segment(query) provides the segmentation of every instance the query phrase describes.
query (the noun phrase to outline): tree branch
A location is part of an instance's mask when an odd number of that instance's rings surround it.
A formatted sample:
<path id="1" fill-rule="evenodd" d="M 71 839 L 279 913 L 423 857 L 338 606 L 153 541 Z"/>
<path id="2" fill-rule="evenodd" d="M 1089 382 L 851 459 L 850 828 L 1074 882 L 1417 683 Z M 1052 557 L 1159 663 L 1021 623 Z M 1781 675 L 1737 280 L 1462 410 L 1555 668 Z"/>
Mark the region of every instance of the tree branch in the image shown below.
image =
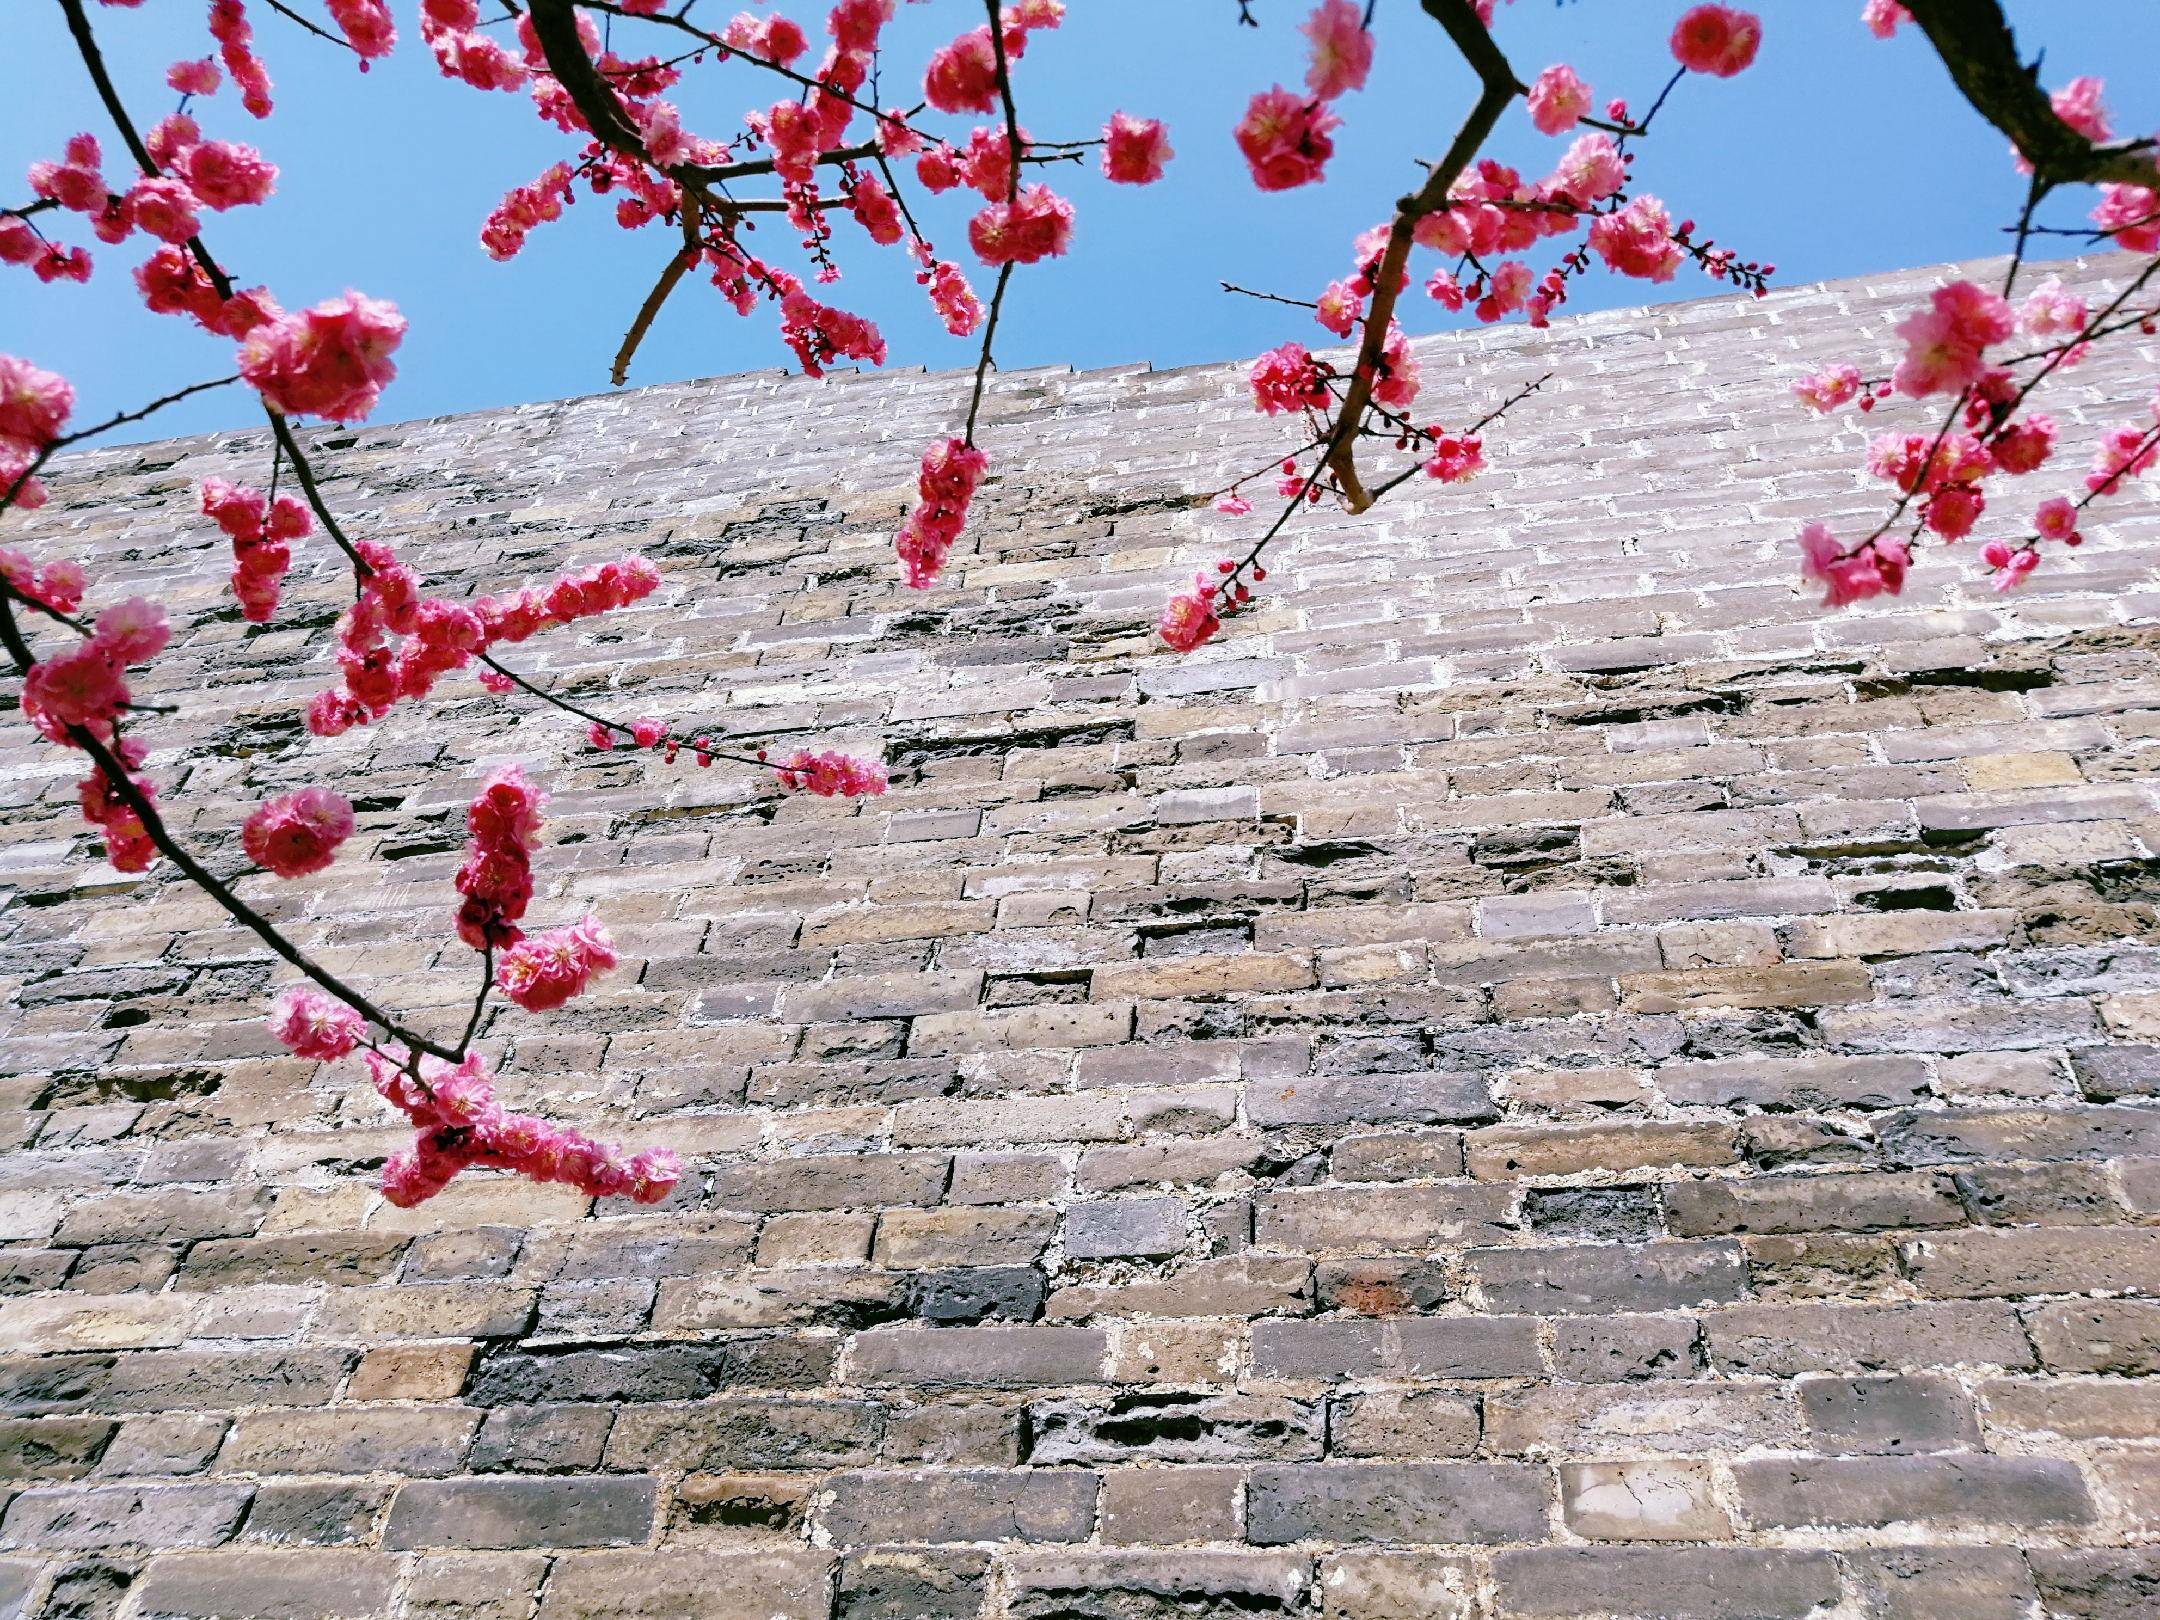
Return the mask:
<path id="1" fill-rule="evenodd" d="M 2037 81 L 2035 70 L 2022 63 L 2009 25 L 1998 0 L 1905 0 L 1906 6 L 1969 104 L 2009 139 L 2042 180 L 2053 184 L 2116 181 L 2160 189 L 2160 164 L 2156 164 L 2149 142 L 2097 144 L 2063 122 Z"/>

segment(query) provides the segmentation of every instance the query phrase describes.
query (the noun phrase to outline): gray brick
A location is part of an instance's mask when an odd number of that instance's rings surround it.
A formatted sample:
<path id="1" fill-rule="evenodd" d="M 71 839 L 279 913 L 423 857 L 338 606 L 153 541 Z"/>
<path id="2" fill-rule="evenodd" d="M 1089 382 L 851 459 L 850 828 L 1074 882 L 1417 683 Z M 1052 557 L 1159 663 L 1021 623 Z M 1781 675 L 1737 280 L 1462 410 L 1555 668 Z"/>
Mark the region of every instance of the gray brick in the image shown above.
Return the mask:
<path id="1" fill-rule="evenodd" d="M 496 1550 L 530 1547 L 599 1547 L 643 1542 L 650 1533 L 654 1512 L 654 1481 L 644 1477 L 597 1476 L 553 1478 L 495 1477 L 413 1482 L 399 1489 L 383 1532 L 383 1545 L 394 1552 L 423 1547 L 451 1547 Z"/>
<path id="2" fill-rule="evenodd" d="M 2059 1459 L 1946 1455 L 1907 1457 L 1761 1459 L 1733 1465 L 1743 1515 L 1758 1528 L 1873 1526 L 1907 1523 L 1949 1527 L 1977 1525 L 2043 1526 L 2091 1523 L 2096 1513 L 2076 1465 Z"/>
<path id="3" fill-rule="evenodd" d="M 1264 1466 L 1253 1469 L 1248 1488 L 1247 1537 L 1261 1546 L 1313 1540 L 1462 1544 L 1539 1540 L 1548 1533 L 1550 1487 L 1539 1470 L 1504 1464 L 1338 1464 Z"/>
<path id="4" fill-rule="evenodd" d="M 1091 1472 L 1055 1470 L 868 1471 L 836 1474 L 827 1481 L 819 1521 L 826 1534 L 844 1543 L 1020 1541 L 1065 1542 L 1087 1540 L 1094 1529 L 1098 1480 Z"/>

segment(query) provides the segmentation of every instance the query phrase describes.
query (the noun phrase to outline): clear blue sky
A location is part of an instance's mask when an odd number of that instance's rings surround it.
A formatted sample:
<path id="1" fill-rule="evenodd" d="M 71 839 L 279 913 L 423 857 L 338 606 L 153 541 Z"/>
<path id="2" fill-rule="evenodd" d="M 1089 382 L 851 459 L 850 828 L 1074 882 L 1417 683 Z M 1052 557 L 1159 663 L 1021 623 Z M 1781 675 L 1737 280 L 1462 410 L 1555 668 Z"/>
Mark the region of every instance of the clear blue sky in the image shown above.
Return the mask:
<path id="1" fill-rule="evenodd" d="M 1071 256 L 1017 272 L 997 352 L 1005 366 L 1214 361 L 1318 333 L 1304 314 L 1222 294 L 1220 280 L 1309 297 L 1347 263 L 1347 241 L 1416 178 L 1410 158 L 1437 155 L 1471 95 L 1470 76 L 1412 0 L 1379 0 L 1373 82 L 1340 104 L 1347 123 L 1325 185 L 1264 197 L 1252 189 L 1228 133 L 1254 89 L 1300 80 L 1306 0 L 1254 0 L 1263 28 L 1238 28 L 1234 0 L 1072 0 L 1064 29 L 1038 38 L 1017 70 L 1024 123 L 1042 139 L 1091 136 L 1113 108 L 1164 116 L 1179 154 L 1161 185 L 1112 188 L 1091 170 L 1051 170 L 1081 209 Z M 412 322 L 378 420 L 403 419 L 605 390 L 610 356 L 669 248 L 664 226 L 625 234 L 588 198 L 505 265 L 484 256 L 476 231 L 501 193 L 570 150 L 521 95 L 483 94 L 442 78 L 413 30 L 414 0 L 392 0 L 406 39 L 369 73 L 256 3 L 251 9 L 279 98 L 267 124 L 241 114 L 229 87 L 203 109 L 208 134 L 256 142 L 284 171 L 270 205 L 210 217 L 209 239 L 244 284 L 265 283 L 290 308 L 354 287 L 397 302 Z M 1781 284 L 1996 252 L 2023 193 L 2000 138 L 1963 105 L 1913 30 L 1881 44 L 1858 25 L 1859 0 L 1763 0 L 1766 40 L 1757 66 L 1735 80 L 1684 83 L 1637 162 L 1637 182 L 1751 257 L 1776 262 Z M 0 269 L 0 347 L 70 376 L 85 421 L 229 369 L 229 347 L 183 321 L 145 313 L 126 275 L 141 250 L 90 245 L 99 269 L 90 286 L 39 287 L 24 270 Z M 1642 108 L 1671 65 L 1664 40 L 1683 0 L 1520 0 L 1501 11 L 1497 34 L 1524 78 L 1560 58 Z M 2046 83 L 2100 72 L 2123 132 L 2160 128 L 2160 6 L 2149 0 L 2011 0 L 2022 43 L 2047 49 Z M 52 0 L 9 0 L 9 50 L 0 62 L 0 167 L 15 176 L 78 128 L 108 134 Z M 633 385 L 774 366 L 786 359 L 766 309 L 741 320 L 701 281 L 681 288 L 636 362 Z M 896 365 L 967 366 L 975 347 L 935 324 L 899 250 L 878 250 L 847 220 L 835 230 L 846 278 L 824 296 L 880 322 Z M 145 121 L 170 108 L 164 64 L 208 51 L 204 0 L 151 0 L 139 9 L 90 8 L 125 96 Z M 768 103 L 776 80 L 739 65 L 694 71 L 675 95 L 691 127 L 724 136 L 752 95 Z M 930 47 L 980 19 L 975 0 L 903 5 L 887 36 L 891 68 L 917 72 Z M 232 390 L 183 404 L 137 433 L 149 437 L 257 423 L 249 399 Z M 1576 310 L 1715 291 L 1692 267 L 1666 288 L 1596 274 L 1577 284 Z M 1537 136 L 1519 108 L 1505 121 L 1494 152 L 1540 174 L 1565 143 Z M 965 208 L 947 197 L 925 224 L 986 293 L 989 279 L 964 251 Z M 1412 298 L 1413 329 L 1434 330 L 1462 319 Z M 823 5 L 787 0 L 785 8 L 820 42 Z M 703 0 L 716 24 L 739 8 L 734 0 Z"/>

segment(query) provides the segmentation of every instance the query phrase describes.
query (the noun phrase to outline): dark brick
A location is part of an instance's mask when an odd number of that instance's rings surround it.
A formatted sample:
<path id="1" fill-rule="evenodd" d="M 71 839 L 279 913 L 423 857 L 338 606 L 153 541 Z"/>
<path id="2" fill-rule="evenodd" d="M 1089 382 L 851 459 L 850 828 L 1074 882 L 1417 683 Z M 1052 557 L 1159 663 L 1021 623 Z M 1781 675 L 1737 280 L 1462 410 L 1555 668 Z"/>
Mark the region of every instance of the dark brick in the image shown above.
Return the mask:
<path id="1" fill-rule="evenodd" d="M 1266 1396 L 1132 1393 L 1102 1399 L 1035 1403 L 1030 1409 L 1031 1446 L 1027 1458 L 1032 1464 L 1107 1463 L 1147 1460 L 1170 1463 L 1318 1459 L 1324 1446 L 1324 1416 L 1316 1404 Z"/>
<path id="2" fill-rule="evenodd" d="M 689 1400 L 747 1389 L 794 1389 L 820 1385 L 830 1376 L 838 1348 L 834 1340 L 785 1335 L 691 1343 L 639 1342 L 601 1348 L 506 1352 L 486 1359 L 475 1368 L 466 1393 L 468 1401 L 484 1406 Z"/>
<path id="3" fill-rule="evenodd" d="M 394 1552 L 426 1547 L 486 1549 L 600 1547 L 644 1542 L 652 1529 L 655 1485 L 649 1477 L 598 1476 L 553 1478 L 495 1477 L 413 1482 L 400 1487 L 383 1532 L 383 1547 Z"/>
<path id="4" fill-rule="evenodd" d="M 1896 1454 L 1978 1448 L 1979 1428 L 1970 1398 L 1954 1380 L 1937 1374 L 1883 1377 L 1811 1379 L 1797 1385 L 1812 1447 L 1830 1454 Z"/>
<path id="5" fill-rule="evenodd" d="M 1735 1463 L 1733 1471 L 1744 1515 L 1758 1527 L 1871 1526 L 1910 1523 L 1938 1526 L 1995 1525 L 2038 1526 L 2091 1523 L 2095 1510 L 2076 1465 L 2057 1459 L 1941 1455 L 1839 1459 L 1764 1459 Z"/>
<path id="6" fill-rule="evenodd" d="M 1744 1266 L 1738 1245 L 1715 1241 L 1525 1249 L 1473 1250 L 1468 1257 L 1490 1311 L 1539 1314 L 1666 1310 L 1737 1299 L 1744 1290 Z"/>
<path id="7" fill-rule="evenodd" d="M 1070 1470 L 964 1470 L 960 1471 L 870 1471 L 834 1474 L 827 1482 L 828 1499 L 820 1517 L 823 1531 L 839 1543 L 1017 1541 L 1084 1541 L 1093 1533 L 1098 1482 L 1095 1474 Z"/>
<path id="8" fill-rule="evenodd" d="M 1268 1466 L 1253 1469 L 1248 1488 L 1247 1537 L 1260 1546 L 1314 1540 L 1458 1544 L 1538 1540 L 1548 1533 L 1550 1486 L 1542 1470 L 1508 1464 L 1345 1464 Z"/>
<path id="9" fill-rule="evenodd" d="M 1496 1554 L 1492 1566 L 1502 1614 L 1548 1620 L 1577 1620 L 1586 1613 L 1620 1620 L 1800 1620 L 1839 1601 L 1842 1585 L 1834 1558 L 1828 1552 L 1745 1548 L 1659 1548 L 1542 1548 Z"/>

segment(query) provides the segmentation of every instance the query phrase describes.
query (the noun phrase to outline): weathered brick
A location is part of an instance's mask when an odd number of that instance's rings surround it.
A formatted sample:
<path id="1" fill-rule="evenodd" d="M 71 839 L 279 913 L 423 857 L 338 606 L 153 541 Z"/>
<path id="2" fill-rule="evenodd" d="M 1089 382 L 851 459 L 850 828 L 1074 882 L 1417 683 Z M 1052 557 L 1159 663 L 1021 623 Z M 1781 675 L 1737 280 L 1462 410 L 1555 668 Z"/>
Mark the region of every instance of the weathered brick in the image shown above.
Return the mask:
<path id="1" fill-rule="evenodd" d="M 1087 1540 L 1094 1529 L 1098 1480 L 1091 1472 L 1060 1470 L 861 1471 L 835 1474 L 826 1481 L 818 1519 L 825 1535 L 850 1544 L 890 1541 L 937 1543 L 987 1541 L 1064 1542 Z"/>
<path id="2" fill-rule="evenodd" d="M 1554 1548 L 1499 1552 L 1492 1563 L 1502 1614 L 1549 1620 L 1573 1620 L 1591 1612 L 1624 1620 L 1799 1620 L 1840 1600 L 1842 1585 L 1835 1559 L 1828 1552 L 1749 1548 Z"/>
<path id="3" fill-rule="evenodd" d="M 1685 1461 L 1640 1461 L 1563 1465 L 1559 1472 L 1561 1503 L 1567 1527 L 1578 1536 L 1595 1541 L 1727 1540 L 1731 1532 L 1730 1518 L 1714 1497 L 1710 1470 L 1705 1463 Z"/>
<path id="4" fill-rule="evenodd" d="M 1942 1455 L 1837 1459 L 1767 1458 L 1736 1463 L 1733 1472 L 1743 1516 L 1758 1528 L 1813 1526 L 1874 1526 L 1907 1523 L 1941 1526 L 1990 1525 L 2040 1526 L 2090 1523 L 2096 1513 L 2076 1465 L 2059 1459 Z"/>
<path id="5" fill-rule="evenodd" d="M 1102 1377 L 1108 1337 L 1099 1329 L 1057 1326 L 1022 1327 L 880 1328 L 856 1336 L 847 1362 L 850 1377 L 868 1385 L 891 1384 L 926 1386 L 972 1385 L 1039 1387 L 1096 1382 Z"/>
<path id="6" fill-rule="evenodd" d="M 1539 1470 L 1504 1464 L 1401 1464 L 1270 1465 L 1254 1468 L 1248 1481 L 1247 1537 L 1260 1546 L 1310 1540 L 1402 1542 L 1450 1544 L 1507 1542 L 1543 1539 L 1549 1526 L 1549 1487 Z"/>
<path id="7" fill-rule="evenodd" d="M 1963 1225 L 1966 1214 L 1947 1175 L 1859 1174 L 1790 1174 L 1750 1180 L 1706 1180 L 1670 1183 L 1665 1189 L 1666 1217 L 1675 1236 L 1697 1237 L 1738 1233 L 1853 1232 Z"/>
<path id="8" fill-rule="evenodd" d="M 2160 1234 L 2149 1228 L 2082 1227 L 2067 1229 L 2029 1228 L 1990 1229 L 1941 1234 L 1906 1242 L 1901 1250 L 1906 1269 L 1923 1293 L 1938 1298 L 1969 1298 L 2094 1291 L 2160 1292 Z"/>
<path id="9" fill-rule="evenodd" d="M 1726 1372 L 1789 1377 L 1804 1372 L 1852 1373 L 1973 1363 L 2011 1368 L 2031 1368 L 2034 1354 L 2015 1312 L 2004 1305 L 1911 1303 L 1827 1305 L 1745 1306 L 1706 1313 L 1703 1319 L 1713 1365 Z"/>
<path id="10" fill-rule="evenodd" d="M 435 1546 L 497 1551 L 530 1547 L 599 1547 L 643 1542 L 652 1530 L 655 1484 L 647 1477 L 597 1476 L 552 1478 L 498 1477 L 416 1481 L 399 1488 L 383 1532 L 383 1546 L 391 1551 Z"/>
<path id="11" fill-rule="evenodd" d="M 1255 1211 L 1255 1237 L 1262 1248 L 1327 1253 L 1368 1253 L 1461 1246 L 1503 1240 L 1512 1224 L 1510 1193 L 1499 1187 L 1457 1185 L 1359 1188 L 1298 1188 L 1262 1195 Z"/>
<path id="12" fill-rule="evenodd" d="M 754 1548 L 664 1548 L 654 1551 L 572 1553 L 553 1561 L 536 1620 L 675 1620 L 692 1613 L 704 1620 L 818 1620 L 829 1611 L 832 1555 L 800 1547 L 761 1546 Z"/>
<path id="13" fill-rule="evenodd" d="M 215 1546 L 230 1537 L 248 1504 L 253 1488 L 242 1484 L 41 1486 L 16 1494 L 0 1520 L 0 1549 L 46 1551 L 129 1547 L 192 1548 Z"/>
<path id="14" fill-rule="evenodd" d="M 247 1550 L 181 1554 L 152 1559 L 134 1589 L 134 1613 L 148 1620 L 365 1620 L 387 1612 L 399 1573 L 398 1561 L 380 1553 Z"/>
<path id="15" fill-rule="evenodd" d="M 1556 1386 L 1492 1392 L 1485 1400 L 1487 1446 L 1500 1455 L 1611 1454 L 1617 1446 L 1636 1456 L 1728 1452 L 1787 1442 L 1798 1434 L 1797 1418 L 1784 1391 L 1771 1387 L 1675 1380 L 1659 1380 L 1625 1385 Z"/>
<path id="16" fill-rule="evenodd" d="M 1469 1259 L 1490 1311 L 1543 1313 L 1600 1313 L 1673 1309 L 1739 1298 L 1744 1288 L 1744 1266 L 1738 1246 L 1720 1242 L 1675 1242 L 1647 1244 L 1472 1250 Z"/>

